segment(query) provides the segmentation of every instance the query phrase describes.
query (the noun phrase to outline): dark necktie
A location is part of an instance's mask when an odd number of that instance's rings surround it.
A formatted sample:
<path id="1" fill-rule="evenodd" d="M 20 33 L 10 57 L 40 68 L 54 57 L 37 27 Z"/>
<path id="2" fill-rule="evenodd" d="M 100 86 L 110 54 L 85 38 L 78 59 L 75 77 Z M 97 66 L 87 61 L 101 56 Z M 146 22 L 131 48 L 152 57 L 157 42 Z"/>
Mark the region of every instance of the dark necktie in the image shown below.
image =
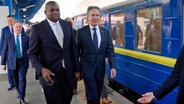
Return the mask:
<path id="1" fill-rule="evenodd" d="M 17 57 L 18 59 L 21 58 L 21 53 L 20 44 L 19 35 L 17 35 L 16 38 L 16 47 Z"/>
<path id="2" fill-rule="evenodd" d="M 11 28 L 11 33 L 13 34 L 14 33 L 13 28 L 12 26 Z"/>
<path id="3" fill-rule="evenodd" d="M 98 50 L 98 39 L 96 31 L 96 28 L 91 29 L 94 30 L 93 37 L 93 43 L 95 47 L 96 50 Z"/>

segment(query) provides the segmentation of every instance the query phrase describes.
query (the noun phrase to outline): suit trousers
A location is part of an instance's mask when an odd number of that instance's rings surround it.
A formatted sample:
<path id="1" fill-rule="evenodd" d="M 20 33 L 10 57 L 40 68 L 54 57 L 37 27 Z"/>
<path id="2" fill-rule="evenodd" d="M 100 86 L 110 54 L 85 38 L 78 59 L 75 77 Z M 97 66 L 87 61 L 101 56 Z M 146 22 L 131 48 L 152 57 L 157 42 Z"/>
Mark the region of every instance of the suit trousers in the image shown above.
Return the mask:
<path id="1" fill-rule="evenodd" d="M 44 93 L 46 100 L 47 104 L 70 104 L 72 99 L 73 93 L 72 85 L 71 87 L 68 81 L 67 82 L 66 74 L 65 70 L 61 70 L 61 71 L 58 72 L 60 73 L 57 73 L 60 77 L 61 78 L 57 80 L 62 80 L 63 82 L 61 83 L 57 83 L 50 86 L 43 86 L 44 92 Z"/>
<path id="2" fill-rule="evenodd" d="M 14 81 L 17 92 L 20 99 L 24 100 L 25 96 L 26 88 L 26 78 L 27 70 L 29 69 L 25 69 L 24 66 L 23 59 L 21 58 L 22 59 L 17 59 L 16 62 L 16 69 L 15 70 L 11 70 L 11 72 L 13 76 Z"/>
<path id="3" fill-rule="evenodd" d="M 103 79 L 101 80 L 97 79 L 97 77 L 93 77 L 95 78 L 90 80 L 91 81 L 84 79 L 83 78 L 84 81 L 86 93 L 87 100 L 87 104 L 100 104 L 101 91 L 102 87 Z"/>
<path id="4" fill-rule="evenodd" d="M 7 68 L 8 77 L 8 81 L 10 85 L 10 87 L 14 87 L 15 86 L 12 73 L 11 74 L 11 69 Z"/>

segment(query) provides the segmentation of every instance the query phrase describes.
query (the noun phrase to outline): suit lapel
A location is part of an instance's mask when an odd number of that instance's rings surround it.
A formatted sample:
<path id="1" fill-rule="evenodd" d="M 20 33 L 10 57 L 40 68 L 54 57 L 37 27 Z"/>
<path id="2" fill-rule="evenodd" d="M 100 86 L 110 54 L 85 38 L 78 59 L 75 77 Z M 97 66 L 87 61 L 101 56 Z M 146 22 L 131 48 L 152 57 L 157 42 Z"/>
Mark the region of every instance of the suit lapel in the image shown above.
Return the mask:
<path id="1" fill-rule="evenodd" d="M 95 50 L 96 50 L 94 46 L 91 34 L 89 25 L 88 25 L 85 32 L 87 32 L 84 34 L 87 34 L 87 38 L 86 39 L 88 43 L 89 41 L 91 45 L 94 49 Z M 103 29 L 99 26 L 101 38 L 100 48 L 99 46 L 98 51 L 100 51 L 104 44 L 102 44 L 105 40 L 105 34 Z"/>
<path id="2" fill-rule="evenodd" d="M 24 38 L 26 38 L 24 34 L 21 34 L 21 38 L 22 42 L 21 45 L 22 43 L 21 48 L 22 46 L 22 51 L 23 51 L 26 44 L 25 45 L 26 41 L 25 43 L 26 39 Z"/>
<path id="3" fill-rule="evenodd" d="M 16 46 L 15 41 L 14 34 L 10 36 L 10 40 L 8 40 L 12 43 L 10 43 L 10 47 L 13 47 L 13 52 L 14 50 L 13 54 L 14 52 L 16 56 Z"/>
<path id="4" fill-rule="evenodd" d="M 92 46 L 94 50 L 96 50 L 94 45 L 93 42 L 90 30 L 90 26 L 88 25 L 86 28 L 86 29 L 85 33 L 87 38 L 86 39 L 87 43 L 88 41 L 91 46 L 91 48 Z"/>
<path id="5" fill-rule="evenodd" d="M 5 32 L 6 30 L 6 34 L 4 35 L 12 34 L 10 29 L 9 26 L 7 26 Z"/>
<path id="6" fill-rule="evenodd" d="M 59 42 L 58 42 L 56 37 L 55 36 L 54 31 L 53 33 L 52 29 L 49 24 L 47 20 L 45 20 L 44 22 L 45 26 L 44 24 L 45 31 L 48 31 L 45 33 L 48 33 L 53 41 L 59 46 L 60 46 Z"/>
<path id="7" fill-rule="evenodd" d="M 104 43 L 105 41 L 105 35 L 107 34 L 105 34 L 103 29 L 99 26 L 101 38 L 101 43 L 100 43 L 99 52 L 101 50 L 104 44 L 101 44 Z"/>
<path id="8" fill-rule="evenodd" d="M 65 36 L 68 36 L 64 34 L 67 34 L 67 24 L 66 26 L 62 20 L 59 20 L 59 22 L 62 28 L 63 34 L 63 49 L 65 45 L 65 44 L 66 41 L 64 40 L 68 38 Z"/>

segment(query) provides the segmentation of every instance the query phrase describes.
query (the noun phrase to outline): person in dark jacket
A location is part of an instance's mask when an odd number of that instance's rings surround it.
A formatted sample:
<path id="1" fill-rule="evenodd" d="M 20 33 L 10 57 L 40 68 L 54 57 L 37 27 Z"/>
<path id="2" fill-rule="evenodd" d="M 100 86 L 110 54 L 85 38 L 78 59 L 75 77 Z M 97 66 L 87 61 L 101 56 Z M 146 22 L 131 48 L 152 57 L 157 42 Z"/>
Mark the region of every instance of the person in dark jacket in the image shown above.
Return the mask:
<path id="1" fill-rule="evenodd" d="M 158 100 L 163 98 L 165 96 L 175 88 L 178 86 L 179 86 L 178 94 L 176 102 L 178 104 L 184 104 L 184 64 L 183 66 L 184 60 L 184 45 L 182 49 L 183 50 L 181 50 L 176 62 L 176 63 L 173 70 L 171 74 L 161 86 L 152 92 L 148 92 L 148 93 L 142 95 L 142 97 L 137 100 L 140 103 L 148 103 L 152 101 L 154 99 L 158 99 Z"/>

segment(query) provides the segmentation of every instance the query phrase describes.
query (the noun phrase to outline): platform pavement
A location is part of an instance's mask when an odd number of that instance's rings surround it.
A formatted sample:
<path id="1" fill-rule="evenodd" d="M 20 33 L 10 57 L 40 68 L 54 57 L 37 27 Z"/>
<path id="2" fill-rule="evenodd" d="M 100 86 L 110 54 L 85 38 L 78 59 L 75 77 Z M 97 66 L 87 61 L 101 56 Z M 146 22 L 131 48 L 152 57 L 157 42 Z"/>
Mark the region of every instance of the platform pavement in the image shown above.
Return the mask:
<path id="1" fill-rule="evenodd" d="M 35 80 L 35 70 L 31 68 L 28 69 L 27 78 L 27 85 L 26 96 L 25 100 L 29 103 L 27 104 L 46 104 L 43 93 L 41 91 L 41 86 L 39 84 L 38 80 Z M 7 79 L 7 75 L 5 71 L 1 71 L 0 74 L 0 104 L 17 104 L 18 101 L 16 97 L 16 91 L 15 89 L 11 91 L 7 91 L 7 89 L 9 86 Z M 86 104 L 86 102 L 84 90 L 84 86 L 83 81 L 79 81 L 78 84 L 78 95 L 74 95 L 71 104 Z M 117 93 L 115 92 L 111 93 L 113 94 L 109 94 L 109 100 L 110 98 L 113 102 L 110 104 L 134 104 L 132 103 Z M 1 68 L 0 70 L 2 70 Z"/>

